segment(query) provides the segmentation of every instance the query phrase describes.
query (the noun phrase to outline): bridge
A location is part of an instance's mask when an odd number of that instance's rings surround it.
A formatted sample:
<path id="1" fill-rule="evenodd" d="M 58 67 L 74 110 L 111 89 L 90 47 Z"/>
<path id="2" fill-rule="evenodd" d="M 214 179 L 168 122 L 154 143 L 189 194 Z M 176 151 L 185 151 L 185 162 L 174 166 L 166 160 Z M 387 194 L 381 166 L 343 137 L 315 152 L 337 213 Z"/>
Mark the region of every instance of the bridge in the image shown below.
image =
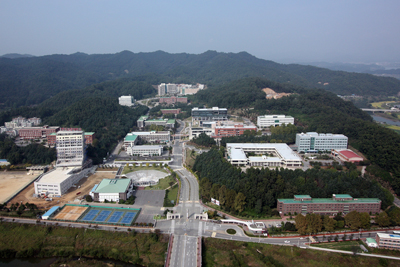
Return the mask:
<path id="1" fill-rule="evenodd" d="M 362 108 L 363 111 L 378 112 L 400 112 L 400 109 L 392 109 L 394 110 L 390 109 L 374 109 Z"/>

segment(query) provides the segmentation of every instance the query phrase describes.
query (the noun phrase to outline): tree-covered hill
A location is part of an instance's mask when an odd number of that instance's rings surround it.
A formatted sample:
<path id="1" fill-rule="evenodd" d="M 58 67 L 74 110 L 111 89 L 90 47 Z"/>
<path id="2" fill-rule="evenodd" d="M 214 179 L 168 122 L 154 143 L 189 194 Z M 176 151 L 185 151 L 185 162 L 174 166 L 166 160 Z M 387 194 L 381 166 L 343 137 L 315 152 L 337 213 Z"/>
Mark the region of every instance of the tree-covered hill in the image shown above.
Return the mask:
<path id="1" fill-rule="evenodd" d="M 134 53 L 126 51 L 114 54 L 99 54 L 89 55 L 82 53 L 77 53 L 69 55 L 53 55 L 38 57 L 28 57 L 11 59 L 7 58 L 0 58 L 0 98 L 5 107 L 38 104 L 62 91 L 74 89 L 81 89 L 92 84 L 124 77 L 135 77 L 140 76 L 147 81 L 151 81 L 155 83 L 164 82 L 187 83 L 203 83 L 210 87 L 222 85 L 241 78 L 252 77 L 262 77 L 275 82 L 284 83 L 311 88 L 321 88 L 337 94 L 380 95 L 396 95 L 400 89 L 400 81 L 393 78 L 379 77 L 368 74 L 350 73 L 309 66 L 291 64 L 287 65 L 257 58 L 245 52 L 237 53 L 221 53 L 213 51 L 208 51 L 198 55 L 182 53 L 178 54 L 171 54 L 161 51 L 146 53 Z"/>

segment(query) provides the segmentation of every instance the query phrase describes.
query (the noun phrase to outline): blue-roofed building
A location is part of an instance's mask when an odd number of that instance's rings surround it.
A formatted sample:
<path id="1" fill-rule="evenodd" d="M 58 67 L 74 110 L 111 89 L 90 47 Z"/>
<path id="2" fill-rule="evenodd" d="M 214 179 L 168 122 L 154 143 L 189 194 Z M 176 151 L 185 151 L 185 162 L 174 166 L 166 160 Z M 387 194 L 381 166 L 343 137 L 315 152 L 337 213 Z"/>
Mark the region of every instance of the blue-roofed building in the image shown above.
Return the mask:
<path id="1" fill-rule="evenodd" d="M 49 219 L 49 217 L 60 209 L 60 207 L 58 206 L 53 206 L 53 207 L 49 209 L 46 213 L 42 215 L 42 219 L 46 219 L 45 220 Z"/>

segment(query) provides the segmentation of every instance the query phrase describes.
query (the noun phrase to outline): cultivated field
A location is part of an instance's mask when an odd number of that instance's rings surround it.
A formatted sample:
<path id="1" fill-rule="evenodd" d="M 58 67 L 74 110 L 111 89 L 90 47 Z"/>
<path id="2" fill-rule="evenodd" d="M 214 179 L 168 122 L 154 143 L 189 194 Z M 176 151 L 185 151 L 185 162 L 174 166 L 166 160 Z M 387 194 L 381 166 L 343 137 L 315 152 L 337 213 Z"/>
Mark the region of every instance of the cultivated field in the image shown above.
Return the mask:
<path id="1" fill-rule="evenodd" d="M 53 198 L 53 201 L 46 201 L 42 199 L 37 198 L 33 196 L 35 192 L 33 184 L 28 187 L 19 194 L 13 199 L 12 199 L 11 203 L 21 202 L 25 203 L 27 202 L 36 204 L 40 208 L 48 208 L 55 205 L 61 206 L 68 203 L 74 202 L 75 200 L 79 201 L 85 194 L 89 194 L 94 185 L 100 183 L 102 179 L 106 178 L 111 179 L 115 177 L 116 172 L 98 172 L 94 174 L 82 179 L 77 185 L 77 187 L 71 187 L 66 194 L 59 198 Z M 78 192 L 82 192 L 78 195 L 77 194 Z"/>
<path id="2" fill-rule="evenodd" d="M 17 191 L 25 185 L 35 179 L 38 175 L 27 175 L 27 171 L 10 171 L 6 172 L 0 172 L 0 203 L 3 203 Z"/>
<path id="3" fill-rule="evenodd" d="M 54 218 L 54 219 L 63 220 L 67 220 L 76 221 L 88 208 L 89 207 L 71 206 L 65 206 Z"/>

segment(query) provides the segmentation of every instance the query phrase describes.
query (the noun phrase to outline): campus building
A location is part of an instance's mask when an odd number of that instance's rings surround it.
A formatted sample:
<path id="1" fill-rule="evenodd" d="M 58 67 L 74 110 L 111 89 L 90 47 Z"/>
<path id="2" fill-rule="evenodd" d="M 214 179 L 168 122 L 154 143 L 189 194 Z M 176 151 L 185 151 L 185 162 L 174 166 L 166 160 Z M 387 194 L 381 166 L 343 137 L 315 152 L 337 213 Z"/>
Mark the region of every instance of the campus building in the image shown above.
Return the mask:
<path id="1" fill-rule="evenodd" d="M 302 161 L 300 157 L 298 157 L 288 145 L 284 143 L 226 143 L 228 161 L 233 165 L 245 166 L 248 165 L 255 167 L 299 167 L 302 165 Z M 250 153 L 261 156 L 254 156 L 248 157 L 245 153 Z"/>
<path id="2" fill-rule="evenodd" d="M 306 133 L 300 133 L 296 134 L 296 145 L 299 152 L 320 151 L 330 151 L 333 149 L 347 149 L 348 141 L 348 137 L 344 135 L 340 134 L 333 134 L 329 133 L 325 134 L 313 132 L 308 132 Z"/>
<path id="3" fill-rule="evenodd" d="M 145 126 L 145 120 L 149 119 L 148 118 L 148 116 L 144 115 L 145 116 L 141 116 L 137 121 L 137 127 L 142 128 Z"/>
<path id="4" fill-rule="evenodd" d="M 257 126 L 260 128 L 262 128 L 274 126 L 280 126 L 283 124 L 294 124 L 294 118 L 290 116 L 282 115 L 264 115 L 262 116 L 258 116 L 257 119 Z"/>
<path id="5" fill-rule="evenodd" d="M 132 95 L 131 97 L 130 95 L 128 96 L 123 96 L 119 97 L 119 105 L 126 106 L 130 107 L 135 105 L 135 100 Z"/>
<path id="6" fill-rule="evenodd" d="M 346 214 L 352 211 L 372 213 L 379 213 L 381 208 L 381 200 L 377 198 L 354 198 L 347 194 L 333 194 L 331 198 L 313 198 L 309 195 L 294 195 L 294 199 L 277 199 L 277 208 L 280 213 L 287 214 L 290 212 L 291 214 L 298 213 L 306 214 L 307 213 L 315 213 L 327 215 L 335 215 L 340 212 Z"/>
<path id="7" fill-rule="evenodd" d="M 173 96 L 171 97 L 160 97 L 159 102 L 161 104 L 166 103 L 164 104 L 169 104 L 182 103 L 187 104 L 187 97 L 177 97 Z"/>
<path id="8" fill-rule="evenodd" d="M 215 130 L 211 128 L 205 127 L 191 127 L 189 133 L 189 140 L 193 140 L 191 139 L 196 138 L 202 133 L 206 133 L 205 134 L 211 137 L 215 132 Z"/>
<path id="9" fill-rule="evenodd" d="M 69 167 L 73 166 L 81 168 L 86 159 L 86 149 L 84 133 L 80 128 L 61 128 L 61 130 L 57 132 L 56 139 L 57 161 L 57 167 Z"/>
<path id="10" fill-rule="evenodd" d="M 20 117 L 13 118 L 11 122 L 5 122 L 5 127 L 8 128 L 15 129 L 13 128 L 26 127 L 31 127 L 39 125 L 43 122 L 42 121 L 40 118 L 35 117 L 26 119 L 27 118 L 23 117 L 19 116 Z"/>
<path id="11" fill-rule="evenodd" d="M 42 127 L 26 127 L 18 129 L 18 133 L 20 137 L 20 138 L 29 140 L 30 139 L 35 139 L 46 138 L 52 133 L 56 133 L 59 129 L 59 127 L 57 126 L 44 126 Z"/>
<path id="12" fill-rule="evenodd" d="M 157 142 L 166 143 L 170 141 L 170 131 L 152 131 L 148 132 L 132 132 L 127 135 L 135 135 L 139 137 L 142 140 L 149 142 Z"/>
<path id="13" fill-rule="evenodd" d="M 163 146 L 161 145 L 136 145 L 134 146 L 130 146 L 126 148 L 126 151 L 128 155 L 135 156 L 140 156 L 144 157 L 149 156 L 161 156 L 163 152 Z"/>
<path id="14" fill-rule="evenodd" d="M 197 107 L 192 109 L 191 113 L 192 119 L 192 121 L 221 121 L 228 120 L 228 112 L 226 108 L 220 108 L 216 107 L 210 108 L 197 108 Z"/>
<path id="15" fill-rule="evenodd" d="M 248 130 L 249 131 L 257 131 L 257 127 L 253 126 L 245 126 L 242 124 L 234 124 L 236 125 L 228 126 L 217 126 L 214 128 L 215 130 L 213 138 L 219 138 L 233 136 L 243 135 L 244 131 Z"/>
<path id="16" fill-rule="evenodd" d="M 69 167 L 58 167 L 44 174 L 40 177 L 34 182 L 35 194 L 39 195 L 44 194 L 48 196 L 60 196 L 66 193 L 70 187 L 77 183 L 83 178 L 88 175 L 91 169 L 87 169 L 81 170 L 81 168 Z"/>
<path id="17" fill-rule="evenodd" d="M 377 232 L 376 240 L 378 244 L 379 248 L 389 249 L 396 250 L 400 250 L 400 235 L 396 234 L 378 233 Z"/>
<path id="18" fill-rule="evenodd" d="M 120 200 L 126 200 L 132 195 L 133 191 L 133 185 L 131 179 L 103 179 L 100 183 L 96 185 L 90 193 L 94 201 L 104 202 L 105 200 L 117 202 Z"/>
<path id="19" fill-rule="evenodd" d="M 162 109 L 160 110 L 163 115 L 166 114 L 179 114 L 181 113 L 181 109 L 179 108 L 177 109 Z"/>
<path id="20" fill-rule="evenodd" d="M 86 145 L 93 144 L 93 140 L 95 139 L 95 133 L 93 132 L 84 132 L 85 139 L 85 143 Z M 51 133 L 51 134 L 47 136 L 47 140 L 48 144 L 49 145 L 53 146 L 56 145 L 56 139 L 57 133 Z"/>
<path id="21" fill-rule="evenodd" d="M 340 149 L 335 149 L 330 153 L 334 156 L 339 157 L 340 160 L 353 163 L 358 163 L 364 160 L 363 159 L 363 158 L 356 154 L 356 153 L 349 149 L 345 149 L 339 150 Z"/>

